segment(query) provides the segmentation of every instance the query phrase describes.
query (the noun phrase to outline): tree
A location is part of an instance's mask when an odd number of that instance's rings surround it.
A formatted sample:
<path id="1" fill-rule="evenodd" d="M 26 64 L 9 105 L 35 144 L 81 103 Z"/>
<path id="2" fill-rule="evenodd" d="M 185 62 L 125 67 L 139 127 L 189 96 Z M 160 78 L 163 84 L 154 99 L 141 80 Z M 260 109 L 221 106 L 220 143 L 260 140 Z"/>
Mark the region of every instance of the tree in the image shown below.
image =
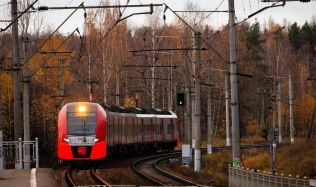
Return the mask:
<path id="1" fill-rule="evenodd" d="M 289 40 L 291 45 L 295 51 L 296 53 L 299 50 L 302 44 L 301 31 L 302 30 L 298 27 L 296 22 L 293 24 L 292 24 L 289 30 L 289 35 L 288 33 Z"/>
<path id="2" fill-rule="evenodd" d="M 249 49 L 249 53 L 248 53 L 252 59 L 258 63 L 257 61 L 259 61 L 263 59 L 263 50 L 261 46 L 262 42 L 263 42 L 260 38 L 260 27 L 259 22 L 257 22 L 252 25 L 251 26 L 245 33 L 246 37 L 247 48 Z"/>
<path id="3" fill-rule="evenodd" d="M 306 44 L 308 45 L 308 49 L 313 52 L 314 46 L 316 43 L 316 32 L 313 32 L 313 30 L 310 25 L 306 22 L 305 23 L 302 27 L 301 32 L 302 43 Z"/>

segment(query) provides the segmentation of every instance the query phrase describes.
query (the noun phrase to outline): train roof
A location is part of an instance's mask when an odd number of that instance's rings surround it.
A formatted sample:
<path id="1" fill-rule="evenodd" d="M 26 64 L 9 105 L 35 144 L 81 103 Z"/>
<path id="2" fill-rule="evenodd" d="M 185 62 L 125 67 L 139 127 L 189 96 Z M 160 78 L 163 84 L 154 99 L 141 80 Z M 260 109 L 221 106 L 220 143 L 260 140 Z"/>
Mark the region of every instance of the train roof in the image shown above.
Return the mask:
<path id="1" fill-rule="evenodd" d="M 174 114 L 169 111 L 159 109 L 147 108 L 148 109 L 143 108 L 131 107 L 128 108 L 120 106 L 112 105 L 111 106 L 102 104 L 101 106 L 106 110 L 110 111 L 111 112 L 123 113 L 130 114 L 147 114 L 164 115 L 170 115 Z"/>

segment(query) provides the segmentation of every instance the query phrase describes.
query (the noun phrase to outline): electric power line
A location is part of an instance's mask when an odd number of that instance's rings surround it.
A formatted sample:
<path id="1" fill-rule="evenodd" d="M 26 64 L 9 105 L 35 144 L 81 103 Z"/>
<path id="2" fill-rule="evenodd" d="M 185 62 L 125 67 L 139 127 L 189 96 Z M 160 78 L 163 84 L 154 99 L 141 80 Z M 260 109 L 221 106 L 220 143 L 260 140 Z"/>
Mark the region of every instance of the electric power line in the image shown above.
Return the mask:
<path id="1" fill-rule="evenodd" d="M 210 16 L 216 11 L 217 11 L 220 6 L 221 6 L 224 1 L 225 0 L 222 0 L 218 6 L 214 9 L 215 10 L 211 12 L 202 19 L 197 23 L 194 25 L 198 25 L 199 24 Z"/>

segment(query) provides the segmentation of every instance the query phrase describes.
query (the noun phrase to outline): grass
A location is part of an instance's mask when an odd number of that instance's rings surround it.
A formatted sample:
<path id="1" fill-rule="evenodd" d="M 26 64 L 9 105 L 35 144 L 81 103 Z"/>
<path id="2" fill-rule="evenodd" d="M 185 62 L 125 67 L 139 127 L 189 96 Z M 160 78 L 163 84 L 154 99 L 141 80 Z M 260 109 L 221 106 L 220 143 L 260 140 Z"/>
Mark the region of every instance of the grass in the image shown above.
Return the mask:
<path id="1" fill-rule="evenodd" d="M 316 139 L 313 140 L 308 144 L 303 140 L 296 139 L 294 146 L 286 141 L 277 148 L 276 163 L 276 172 L 280 174 L 296 176 L 297 175 L 312 178 L 316 176 Z M 204 185 L 209 185 L 221 187 L 228 186 L 228 165 L 232 163 L 231 150 L 226 150 L 224 151 L 216 152 L 210 155 L 205 154 L 202 158 L 202 169 L 200 173 L 193 172 L 193 165 L 189 168 L 181 167 L 181 164 L 168 165 L 170 169 L 183 176 L 189 179 L 192 179 Z M 270 169 L 270 159 L 269 148 L 252 148 L 242 150 L 242 154 L 241 158 L 242 164 L 246 168 L 269 171 Z M 260 137 L 253 136 L 255 137 L 243 138 L 240 144 L 262 143 L 266 141 Z M 215 146 L 225 145 L 225 140 L 222 139 L 218 139 L 212 143 Z M 202 143 L 206 146 L 206 141 Z"/>
<path id="2" fill-rule="evenodd" d="M 311 178 L 316 176 L 316 156 L 315 158 L 316 152 L 316 140 L 314 140 L 308 144 L 303 141 L 296 142 L 294 145 L 287 143 L 283 144 L 277 148 L 276 161 L 276 165 L 275 165 L 277 173 L 282 173 L 286 175 L 290 174 L 293 176 L 299 175 L 300 176 L 306 176 Z M 253 168 L 263 170 L 269 170 L 269 151 L 263 151 L 259 154 L 246 156 L 243 160 L 243 163 L 245 167 Z"/>

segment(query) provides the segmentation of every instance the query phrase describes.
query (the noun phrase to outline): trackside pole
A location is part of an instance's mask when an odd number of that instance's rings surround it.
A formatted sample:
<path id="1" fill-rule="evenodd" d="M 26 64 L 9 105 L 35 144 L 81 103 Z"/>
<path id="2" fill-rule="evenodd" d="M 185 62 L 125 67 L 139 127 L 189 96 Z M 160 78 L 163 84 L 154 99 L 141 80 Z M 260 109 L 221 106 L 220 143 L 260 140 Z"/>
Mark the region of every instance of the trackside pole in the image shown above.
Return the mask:
<path id="1" fill-rule="evenodd" d="M 211 60 L 208 60 L 208 68 L 207 72 L 208 76 L 208 85 L 209 85 L 207 89 L 207 135 L 208 139 L 207 144 L 207 152 L 208 154 L 212 154 L 212 112 L 211 107 L 212 109 L 211 98 L 211 89 L 212 89 L 210 85 L 211 85 Z"/>
<path id="2" fill-rule="evenodd" d="M 19 168 L 17 169 L 23 169 L 23 163 L 22 148 L 22 139 L 21 138 L 17 139 L 19 140 L 18 143 L 18 163 L 19 167 L 18 165 Z"/>
<path id="3" fill-rule="evenodd" d="M 290 111 L 290 140 L 293 145 L 294 142 L 294 129 L 293 114 L 293 95 L 292 82 L 291 73 L 289 73 L 289 103 L 290 107 L 289 105 Z"/>
<path id="4" fill-rule="evenodd" d="M 238 93 L 237 72 L 236 51 L 236 32 L 235 17 L 234 0 L 228 0 L 229 6 L 229 32 L 230 38 L 229 36 L 230 46 L 230 71 L 231 93 L 231 100 L 232 132 L 232 149 L 233 163 L 233 167 L 240 167 L 240 140 L 239 113 L 239 108 Z"/>
<path id="5" fill-rule="evenodd" d="M 282 116 L 281 109 L 282 105 L 281 94 L 281 82 L 278 82 L 278 93 L 277 91 L 278 95 L 278 139 L 279 143 L 282 143 Z"/>
<path id="6" fill-rule="evenodd" d="M 227 72 L 225 72 L 225 97 L 226 119 L 226 146 L 230 146 L 231 145 L 230 132 L 230 107 L 229 100 L 230 102 L 229 97 L 229 73 Z"/>
<path id="7" fill-rule="evenodd" d="M 201 46 L 201 33 L 197 32 L 196 34 L 195 32 L 195 45 L 197 49 L 195 51 L 196 55 L 195 56 L 195 126 L 194 124 L 195 132 L 195 142 L 194 161 L 194 171 L 196 172 L 200 172 L 201 168 L 201 139 L 200 120 L 200 115 L 201 107 L 200 109 L 201 99 L 201 86 L 200 82 L 201 62 L 200 48 Z"/>
<path id="8" fill-rule="evenodd" d="M 188 50 L 184 50 L 184 55 L 185 75 L 185 98 L 186 96 L 185 105 L 185 129 L 184 127 L 185 132 L 184 143 L 182 146 L 182 165 L 184 166 L 188 166 L 191 164 L 192 158 L 192 151 L 190 141 L 191 143 L 191 104 L 190 99 L 191 101 L 190 92 L 190 78 L 189 63 Z"/>
<path id="9" fill-rule="evenodd" d="M 36 152 L 36 168 L 39 168 L 39 148 L 38 143 L 38 139 L 36 136 L 35 140 Z"/>
<path id="10" fill-rule="evenodd" d="M 0 176 L 1 178 L 1 174 L 4 168 L 4 167 L 3 160 L 4 162 L 3 155 L 3 139 L 2 130 L 0 130 Z"/>

